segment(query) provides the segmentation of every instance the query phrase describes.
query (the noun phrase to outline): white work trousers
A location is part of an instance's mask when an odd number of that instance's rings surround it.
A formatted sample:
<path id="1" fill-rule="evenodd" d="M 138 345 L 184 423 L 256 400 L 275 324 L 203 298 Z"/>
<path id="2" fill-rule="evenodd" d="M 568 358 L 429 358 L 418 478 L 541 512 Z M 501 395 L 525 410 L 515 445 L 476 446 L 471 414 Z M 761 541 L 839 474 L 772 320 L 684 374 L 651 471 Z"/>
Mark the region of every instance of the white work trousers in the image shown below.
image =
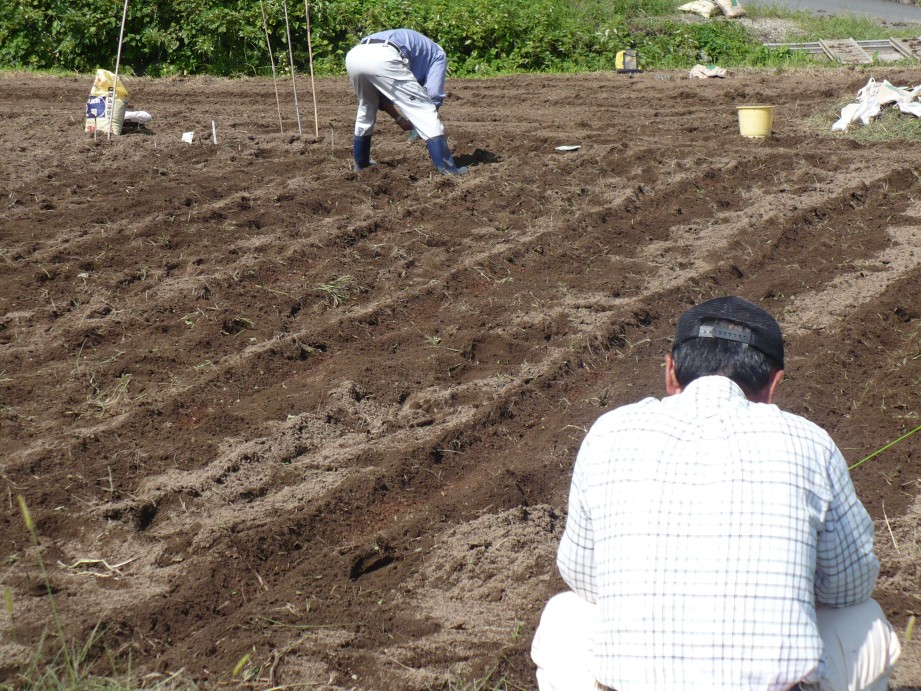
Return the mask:
<path id="1" fill-rule="evenodd" d="M 826 675 L 816 684 L 803 684 L 803 689 L 811 691 L 886 691 L 890 673 L 901 651 L 898 639 L 877 603 L 871 600 L 854 606 L 843 608 L 817 607 L 817 621 L 820 635 L 825 645 Z M 594 622 L 595 606 L 572 592 L 563 592 L 551 598 L 545 608 L 532 643 L 531 656 L 537 667 L 537 680 L 540 691 L 603 691 L 604 687 L 596 681 L 589 670 L 589 645 Z"/>
<path id="2" fill-rule="evenodd" d="M 434 103 L 413 75 L 399 51 L 387 44 L 360 44 L 351 49 L 346 57 L 346 69 L 359 101 L 355 127 L 355 136 L 367 136 L 373 133 L 379 107 L 379 97 L 381 93 L 392 101 L 412 124 L 417 133 L 424 140 L 444 135 L 444 130 Z"/>

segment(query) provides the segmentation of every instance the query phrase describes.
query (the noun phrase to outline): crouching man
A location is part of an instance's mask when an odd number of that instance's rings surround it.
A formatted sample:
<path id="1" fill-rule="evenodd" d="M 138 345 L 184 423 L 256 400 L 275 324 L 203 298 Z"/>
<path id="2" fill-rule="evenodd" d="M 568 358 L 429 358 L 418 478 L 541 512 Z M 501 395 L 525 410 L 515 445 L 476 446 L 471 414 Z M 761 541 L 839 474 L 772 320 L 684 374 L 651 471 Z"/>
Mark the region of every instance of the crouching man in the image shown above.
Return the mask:
<path id="1" fill-rule="evenodd" d="M 725 297 L 699 304 L 680 316 L 671 354 L 665 358 L 665 399 L 649 398 L 611 411 L 596 421 L 583 441 L 574 468 L 566 526 L 556 560 L 561 575 L 573 591 L 557 595 L 546 605 L 531 648 L 540 690 L 693 691 L 884 690 L 900 652 L 898 640 L 872 595 L 879 568 L 873 549 L 873 523 L 855 493 L 844 458 L 827 433 L 804 418 L 782 411 L 771 402 L 784 374 L 784 346 L 779 325 L 766 311 L 739 297 Z"/>
<path id="2" fill-rule="evenodd" d="M 393 117 L 404 131 L 413 131 L 424 140 L 435 168 L 445 175 L 457 175 L 467 173 L 469 169 L 455 165 L 438 112 L 445 98 L 446 54 L 440 46 L 419 32 L 407 29 L 395 29 L 372 34 L 364 38 L 346 55 L 346 69 L 359 100 L 353 143 L 354 168 L 359 171 L 373 164 L 370 156 L 371 142 L 378 111 L 383 110 Z"/>

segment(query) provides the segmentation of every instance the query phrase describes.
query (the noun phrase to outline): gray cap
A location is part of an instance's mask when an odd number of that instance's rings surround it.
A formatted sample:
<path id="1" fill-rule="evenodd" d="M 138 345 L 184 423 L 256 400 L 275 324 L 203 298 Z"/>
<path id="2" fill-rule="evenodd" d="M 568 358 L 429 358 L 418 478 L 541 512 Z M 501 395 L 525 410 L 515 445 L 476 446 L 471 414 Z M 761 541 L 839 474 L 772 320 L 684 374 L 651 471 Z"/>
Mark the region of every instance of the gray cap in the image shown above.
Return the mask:
<path id="1" fill-rule="evenodd" d="M 784 346 L 781 330 L 776 320 L 767 312 L 751 302 L 736 296 L 729 296 L 710 300 L 687 310 L 678 318 L 674 346 L 695 338 L 715 338 L 743 343 L 757 349 L 772 359 L 782 369 L 784 365 Z M 724 326 L 716 327 L 711 324 L 717 319 L 732 322 L 734 326 Z"/>

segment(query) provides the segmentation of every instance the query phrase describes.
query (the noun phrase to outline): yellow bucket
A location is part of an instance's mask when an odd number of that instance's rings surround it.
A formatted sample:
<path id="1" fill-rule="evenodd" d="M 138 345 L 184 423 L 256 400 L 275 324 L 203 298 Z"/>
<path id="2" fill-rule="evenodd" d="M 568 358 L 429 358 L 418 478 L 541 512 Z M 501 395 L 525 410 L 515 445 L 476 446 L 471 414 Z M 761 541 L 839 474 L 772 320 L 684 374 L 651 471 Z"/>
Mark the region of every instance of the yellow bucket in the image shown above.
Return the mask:
<path id="1" fill-rule="evenodd" d="M 739 129 L 742 136 L 754 138 L 763 138 L 769 136 L 772 130 L 774 110 L 775 106 L 767 105 L 747 105 L 737 107 L 739 123 Z"/>

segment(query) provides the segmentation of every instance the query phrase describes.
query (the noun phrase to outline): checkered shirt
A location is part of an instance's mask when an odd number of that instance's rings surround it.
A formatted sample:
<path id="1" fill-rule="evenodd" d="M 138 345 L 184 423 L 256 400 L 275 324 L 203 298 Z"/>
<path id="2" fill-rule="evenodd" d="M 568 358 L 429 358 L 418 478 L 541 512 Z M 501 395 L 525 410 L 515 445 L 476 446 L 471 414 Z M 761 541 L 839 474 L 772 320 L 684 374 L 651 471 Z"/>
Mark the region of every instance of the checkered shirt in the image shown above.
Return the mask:
<path id="1" fill-rule="evenodd" d="M 592 648 L 593 672 L 598 681 L 619 691 L 782 690 L 800 681 L 815 682 L 824 674 L 823 647 L 816 625 L 815 602 L 841 608 L 867 600 L 873 591 L 880 564 L 872 552 L 873 526 L 852 485 L 845 460 L 827 433 L 809 421 L 770 405 L 749 402 L 734 381 L 712 375 L 695 380 L 682 393 L 659 400 L 652 398 L 605 413 L 591 428 L 580 449 L 574 469 L 567 522 L 557 561 L 561 576 L 577 594 L 598 605 Z"/>

